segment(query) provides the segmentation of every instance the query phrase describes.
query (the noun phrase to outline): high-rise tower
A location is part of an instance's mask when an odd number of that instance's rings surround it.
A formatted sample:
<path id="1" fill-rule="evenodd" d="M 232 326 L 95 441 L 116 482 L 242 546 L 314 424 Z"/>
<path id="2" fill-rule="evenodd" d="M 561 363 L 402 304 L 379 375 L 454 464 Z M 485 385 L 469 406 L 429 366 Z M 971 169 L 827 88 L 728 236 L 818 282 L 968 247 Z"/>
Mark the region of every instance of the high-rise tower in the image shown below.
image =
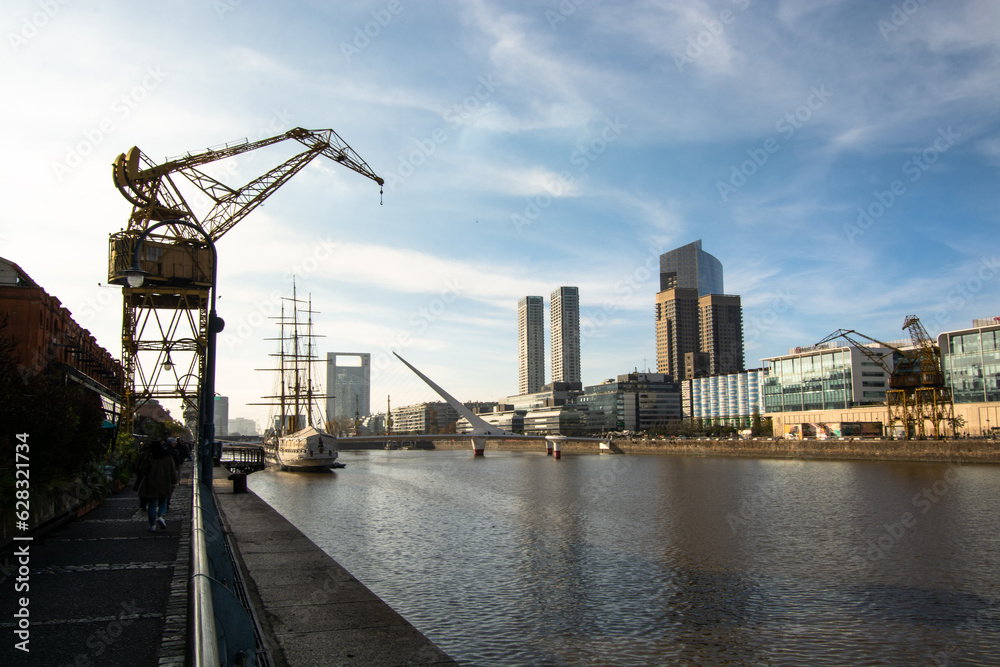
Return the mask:
<path id="1" fill-rule="evenodd" d="M 700 350 L 708 356 L 708 371 L 710 375 L 734 373 L 744 370 L 744 358 L 741 298 L 737 295 L 728 295 L 712 294 L 703 296 L 698 301 L 700 336 Z"/>
<path id="2" fill-rule="evenodd" d="M 370 416 L 371 360 L 371 353 L 327 352 L 327 397 L 326 416 L 327 420 L 344 419 L 353 419 L 356 414 L 361 417 Z"/>
<path id="3" fill-rule="evenodd" d="M 580 347 L 579 294 L 578 287 L 563 286 L 553 291 L 550 296 L 552 356 L 552 382 L 581 383 Z"/>
<path id="4" fill-rule="evenodd" d="M 655 323 L 658 372 L 670 374 L 676 381 L 699 376 L 736 372 L 744 369 L 741 301 L 739 296 L 724 294 L 723 268 L 719 260 L 703 250 L 699 240 L 660 255 L 660 289 L 655 298 Z"/>
<path id="5" fill-rule="evenodd" d="M 543 296 L 526 296 L 518 301 L 518 394 L 538 393 L 545 383 L 544 348 L 544 315 Z"/>
<path id="6" fill-rule="evenodd" d="M 657 350 L 657 372 L 667 374 L 676 379 L 685 378 L 685 354 L 700 352 L 699 337 L 698 294 L 696 289 L 675 287 L 660 291 L 656 296 L 655 311 L 656 344 Z"/>

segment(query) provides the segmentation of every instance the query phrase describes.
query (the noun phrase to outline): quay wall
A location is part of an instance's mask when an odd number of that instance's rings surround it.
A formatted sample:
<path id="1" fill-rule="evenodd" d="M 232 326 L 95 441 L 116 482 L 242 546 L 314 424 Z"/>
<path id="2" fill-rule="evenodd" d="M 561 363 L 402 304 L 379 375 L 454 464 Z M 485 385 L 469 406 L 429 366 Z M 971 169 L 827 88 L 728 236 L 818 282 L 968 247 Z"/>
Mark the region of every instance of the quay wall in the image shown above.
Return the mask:
<path id="1" fill-rule="evenodd" d="M 613 452 L 626 454 L 805 459 L 944 462 L 969 463 L 1000 463 L 1000 441 L 977 439 L 928 440 L 806 440 L 760 439 L 756 440 L 708 439 L 675 440 L 671 439 L 627 439 L 617 438 L 612 441 Z M 531 441 L 487 441 L 486 450 L 531 451 L 544 451 L 544 443 Z M 560 443 L 562 453 L 594 453 L 599 451 L 597 442 L 565 440 Z M 470 449 L 468 440 L 435 441 L 436 449 Z"/>

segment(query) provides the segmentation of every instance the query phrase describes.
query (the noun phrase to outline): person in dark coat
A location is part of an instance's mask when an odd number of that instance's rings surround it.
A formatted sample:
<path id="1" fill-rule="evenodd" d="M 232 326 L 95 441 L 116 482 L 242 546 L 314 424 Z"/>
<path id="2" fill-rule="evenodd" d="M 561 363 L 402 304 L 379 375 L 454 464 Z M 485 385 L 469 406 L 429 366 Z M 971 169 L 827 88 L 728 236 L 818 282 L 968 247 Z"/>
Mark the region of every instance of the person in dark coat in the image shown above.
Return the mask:
<path id="1" fill-rule="evenodd" d="M 138 474 L 142 475 L 142 481 L 138 492 L 140 496 L 148 499 L 147 512 L 151 532 L 159 529 L 166 530 L 165 516 L 167 500 L 171 493 L 173 486 L 179 482 L 179 474 L 173 458 L 165 444 L 160 441 L 150 442 L 149 453 L 139 464 Z"/>

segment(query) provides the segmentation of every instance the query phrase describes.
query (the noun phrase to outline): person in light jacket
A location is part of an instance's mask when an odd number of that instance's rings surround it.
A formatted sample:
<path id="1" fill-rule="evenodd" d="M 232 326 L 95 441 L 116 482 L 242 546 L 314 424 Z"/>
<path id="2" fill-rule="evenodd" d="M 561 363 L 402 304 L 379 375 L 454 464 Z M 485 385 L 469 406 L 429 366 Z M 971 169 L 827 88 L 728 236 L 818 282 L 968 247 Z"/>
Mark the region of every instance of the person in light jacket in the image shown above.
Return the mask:
<path id="1" fill-rule="evenodd" d="M 179 483 L 179 474 L 173 458 L 164 443 L 160 441 L 152 441 L 147 456 L 140 462 L 137 473 L 143 477 L 138 492 L 140 496 L 147 499 L 147 514 L 151 531 L 166 529 L 165 516 L 167 500 L 171 494 L 173 486 Z"/>

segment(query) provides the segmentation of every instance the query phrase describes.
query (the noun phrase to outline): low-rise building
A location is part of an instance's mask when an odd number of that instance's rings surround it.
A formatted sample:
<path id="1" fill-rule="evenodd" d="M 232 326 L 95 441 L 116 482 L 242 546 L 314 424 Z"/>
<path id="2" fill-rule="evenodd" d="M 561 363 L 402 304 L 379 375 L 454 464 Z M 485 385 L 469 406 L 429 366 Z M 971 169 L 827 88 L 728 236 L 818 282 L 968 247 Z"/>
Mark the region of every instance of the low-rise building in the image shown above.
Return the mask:
<path id="1" fill-rule="evenodd" d="M 700 420 L 704 424 L 718 424 L 736 427 L 750 427 L 754 413 L 761 415 L 765 412 L 762 389 L 764 374 L 764 369 L 753 369 L 734 373 L 696 378 L 684 381 L 683 394 L 683 407 L 685 418 Z"/>
<path id="2" fill-rule="evenodd" d="M 682 419 L 681 386 L 665 373 L 641 373 L 635 372 L 617 376 L 617 380 L 609 380 L 597 385 L 585 387 L 584 392 L 575 398 L 575 404 L 586 410 L 588 432 L 595 433 L 614 431 L 642 431 Z"/>
<path id="3" fill-rule="evenodd" d="M 444 402 L 438 401 L 394 408 L 391 413 L 392 423 L 392 430 L 394 434 L 429 434 L 453 432 L 459 415 L 451 406 Z"/>

